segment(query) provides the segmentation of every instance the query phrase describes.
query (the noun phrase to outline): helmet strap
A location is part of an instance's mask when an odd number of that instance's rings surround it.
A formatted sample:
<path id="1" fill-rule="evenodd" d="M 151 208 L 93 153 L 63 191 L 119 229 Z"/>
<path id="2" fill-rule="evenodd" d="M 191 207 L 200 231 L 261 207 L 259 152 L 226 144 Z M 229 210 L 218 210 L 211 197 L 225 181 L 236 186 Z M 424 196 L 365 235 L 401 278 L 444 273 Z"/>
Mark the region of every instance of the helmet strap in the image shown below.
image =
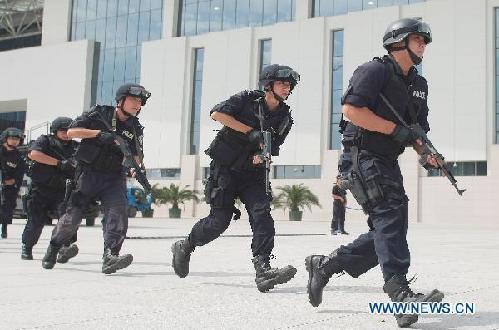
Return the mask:
<path id="1" fill-rule="evenodd" d="M 405 40 L 405 47 L 407 50 L 411 59 L 415 66 L 421 63 L 422 62 L 422 58 L 416 55 L 409 47 L 409 40 L 408 36 Z"/>
<path id="2" fill-rule="evenodd" d="M 134 115 L 133 114 L 128 112 L 125 110 L 124 109 L 122 105 L 124 102 L 125 98 L 122 98 L 118 104 L 117 107 L 126 117 L 134 117 Z"/>
<path id="3" fill-rule="evenodd" d="M 268 85 L 268 87 L 266 87 L 266 90 L 272 93 L 275 99 L 282 103 L 286 100 L 284 99 L 277 94 L 275 93 L 274 88 L 274 81 L 272 81 L 271 84 Z"/>

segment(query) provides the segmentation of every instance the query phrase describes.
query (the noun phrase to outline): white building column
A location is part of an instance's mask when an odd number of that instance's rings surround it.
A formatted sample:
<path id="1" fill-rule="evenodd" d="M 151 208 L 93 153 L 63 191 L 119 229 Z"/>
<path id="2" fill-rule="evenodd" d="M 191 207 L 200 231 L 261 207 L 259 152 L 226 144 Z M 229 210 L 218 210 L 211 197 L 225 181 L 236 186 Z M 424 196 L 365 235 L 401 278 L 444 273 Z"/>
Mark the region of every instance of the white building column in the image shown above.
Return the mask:
<path id="1" fill-rule="evenodd" d="M 42 45 L 47 45 L 67 42 L 69 39 L 71 28 L 71 24 L 72 0 L 44 0 L 42 32 Z"/>

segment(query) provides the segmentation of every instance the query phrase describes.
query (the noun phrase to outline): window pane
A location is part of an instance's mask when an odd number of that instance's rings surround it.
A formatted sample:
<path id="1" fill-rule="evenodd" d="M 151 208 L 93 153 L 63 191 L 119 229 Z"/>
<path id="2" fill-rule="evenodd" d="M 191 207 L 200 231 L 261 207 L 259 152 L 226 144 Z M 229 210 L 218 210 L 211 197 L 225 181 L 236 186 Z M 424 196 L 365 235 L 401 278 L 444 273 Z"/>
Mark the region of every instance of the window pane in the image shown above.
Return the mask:
<path id="1" fill-rule="evenodd" d="M 117 15 L 127 15 L 128 13 L 129 4 L 129 0 L 119 0 L 118 4 L 118 8 Z"/>
<path id="2" fill-rule="evenodd" d="M 188 36 L 195 35 L 197 30 L 197 4 L 189 4 L 191 5 L 186 5 L 184 13 L 184 18 L 183 16 L 185 26 L 184 27 L 184 35 Z"/>
<path id="3" fill-rule="evenodd" d="M 119 16 L 117 19 L 116 41 L 116 47 L 123 47 L 126 45 L 127 31 L 127 23 L 128 19 L 127 16 Z"/>
<path id="4" fill-rule="evenodd" d="M 231 29 L 235 28 L 236 24 L 236 0 L 224 0 L 223 17 L 223 28 L 224 30 Z"/>
<path id="5" fill-rule="evenodd" d="M 76 40 L 81 40 L 85 38 L 85 21 L 84 21 L 76 23 L 75 41 Z"/>
<path id="6" fill-rule="evenodd" d="M 114 61 L 115 49 L 106 49 L 105 51 L 105 55 L 103 73 L 103 81 L 113 81 L 114 69 Z"/>
<path id="7" fill-rule="evenodd" d="M 107 81 L 109 82 L 103 82 L 102 87 L 101 103 L 105 105 L 111 105 L 112 92 L 113 82 L 111 81 Z"/>
<path id="8" fill-rule="evenodd" d="M 347 0 L 334 0 L 334 15 L 342 15 L 347 13 L 348 11 L 348 5 Z"/>
<path id="9" fill-rule="evenodd" d="M 117 81 L 121 81 L 124 79 L 125 63 L 125 49 L 124 47 L 122 48 L 117 48 L 115 53 L 114 74 L 114 80 Z"/>
<path id="10" fill-rule="evenodd" d="M 319 8 L 320 16 L 332 16 L 334 11 L 333 10 L 333 2 L 331 1 L 321 0 L 320 3 Z"/>
<path id="11" fill-rule="evenodd" d="M 111 48 L 115 47 L 116 29 L 116 24 L 117 18 L 115 17 L 108 17 L 106 23 L 106 48 Z"/>
<path id="12" fill-rule="evenodd" d="M 88 0 L 87 5 L 86 16 L 86 20 L 96 20 L 97 0 Z"/>
<path id="13" fill-rule="evenodd" d="M 157 9 L 161 9 L 162 8 L 162 4 L 163 0 L 151 0 L 151 10 Z"/>
<path id="14" fill-rule="evenodd" d="M 213 0 L 211 1 L 210 14 L 210 31 L 220 31 L 222 28 L 222 0 Z"/>
<path id="15" fill-rule="evenodd" d="M 127 46 L 132 46 L 137 44 L 138 29 L 139 15 L 137 14 L 132 14 L 128 16 L 127 31 Z"/>
<path id="16" fill-rule="evenodd" d="M 97 18 L 102 18 L 106 17 L 107 5 L 106 7 L 107 3 L 104 1 L 97 1 Z"/>
<path id="17" fill-rule="evenodd" d="M 377 0 L 363 0 L 363 8 L 364 10 L 368 9 L 372 9 L 377 7 Z"/>
<path id="18" fill-rule="evenodd" d="M 140 12 L 139 19 L 139 21 L 138 42 L 141 43 L 144 41 L 149 40 L 150 17 L 150 12 L 148 11 L 146 12 Z"/>
<path id="19" fill-rule="evenodd" d="M 137 46 L 139 47 L 136 47 L 137 53 L 137 57 L 136 66 L 135 75 L 136 79 L 140 79 L 140 74 L 141 64 L 140 66 L 141 60 L 141 46 Z"/>
<path id="20" fill-rule="evenodd" d="M 277 20 L 277 0 L 265 0 L 264 2 L 263 15 L 263 25 L 267 25 L 274 24 Z"/>
<path id="21" fill-rule="evenodd" d="M 136 67 L 136 63 L 137 59 L 136 54 L 137 51 L 135 46 L 131 47 L 126 47 L 125 60 L 125 80 L 133 79 L 135 77 Z"/>
<path id="22" fill-rule="evenodd" d="M 149 11 L 151 8 L 151 0 L 141 0 L 140 5 L 140 10 L 143 11 Z"/>
<path id="23" fill-rule="evenodd" d="M 131 13 L 138 13 L 140 9 L 140 0 L 128 0 L 130 1 L 128 10 L 130 14 Z"/>
<path id="24" fill-rule="evenodd" d="M 394 4 L 394 0 L 378 0 L 378 7 L 390 6 Z"/>
<path id="25" fill-rule="evenodd" d="M 117 0 L 107 0 L 108 5 L 107 8 L 107 14 L 106 12 L 107 17 L 110 17 L 117 16 L 117 7 L 118 3 Z"/>
<path id="26" fill-rule="evenodd" d="M 150 36 L 149 40 L 156 40 L 161 38 L 162 22 L 162 11 L 161 9 L 151 10 Z"/>
<path id="27" fill-rule="evenodd" d="M 100 19 L 96 20 L 96 29 L 95 40 L 99 42 L 101 42 L 101 48 L 104 48 L 105 44 L 105 40 L 106 24 L 106 19 L 104 18 L 105 19 Z"/>
<path id="28" fill-rule="evenodd" d="M 261 26 L 262 24 L 263 8 L 263 0 L 251 0 L 250 3 L 250 15 L 249 22 L 250 26 Z"/>
<path id="29" fill-rule="evenodd" d="M 478 160 L 477 165 L 476 175 L 485 176 L 487 175 L 487 162 L 485 161 L 479 161 Z"/>
<path id="30" fill-rule="evenodd" d="M 249 26 L 249 0 L 237 0 L 236 15 L 236 26 L 239 27 L 245 27 Z"/>
<path id="31" fill-rule="evenodd" d="M 210 2 L 208 1 L 202 1 L 198 3 L 197 22 L 197 34 L 201 34 L 204 33 L 209 32 L 209 28 L 210 8 Z"/>
<path id="32" fill-rule="evenodd" d="M 280 22 L 291 21 L 292 19 L 292 0 L 279 0 L 278 2 L 277 15 L 277 21 Z"/>
<path id="33" fill-rule="evenodd" d="M 475 162 L 463 162 L 463 175 L 468 176 L 474 176 L 475 174 Z"/>
<path id="34" fill-rule="evenodd" d="M 362 0 L 348 0 L 348 10 L 349 12 L 358 11 L 362 10 Z"/>
<path id="35" fill-rule="evenodd" d="M 86 16 L 86 9 L 87 1 L 85 0 L 78 0 L 77 5 L 76 21 L 79 22 L 84 21 Z"/>
<path id="36" fill-rule="evenodd" d="M 88 21 L 87 20 L 85 30 L 86 28 L 85 35 L 85 39 L 94 40 L 95 40 L 95 33 L 96 23 L 93 19 L 92 21 Z"/>

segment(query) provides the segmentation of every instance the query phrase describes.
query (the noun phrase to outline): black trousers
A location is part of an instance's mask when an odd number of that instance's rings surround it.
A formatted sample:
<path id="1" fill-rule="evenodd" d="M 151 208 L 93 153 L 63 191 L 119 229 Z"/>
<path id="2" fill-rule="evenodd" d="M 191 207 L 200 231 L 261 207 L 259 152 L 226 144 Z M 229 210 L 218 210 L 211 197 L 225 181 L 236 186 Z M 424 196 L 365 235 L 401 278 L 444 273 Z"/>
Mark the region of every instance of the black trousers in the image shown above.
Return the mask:
<path id="1" fill-rule="evenodd" d="M 49 215 L 49 212 L 59 216 L 65 213 L 65 209 L 63 203 L 65 191 L 65 187 L 61 187 L 60 189 L 55 189 L 34 183 L 33 183 L 30 189 L 27 201 L 27 222 L 22 235 L 22 243 L 28 247 L 32 247 L 37 244 L 39 238 L 46 223 L 52 219 Z M 77 235 L 76 232 L 68 243 L 73 243 L 77 241 Z"/>
<path id="2" fill-rule="evenodd" d="M 344 231 L 345 213 L 345 208 L 344 204 L 339 201 L 335 200 L 333 203 L 333 216 L 331 224 L 331 231 Z"/>
<path id="3" fill-rule="evenodd" d="M 13 212 L 16 206 L 19 189 L 16 185 L 3 185 L 1 191 L 2 197 L 1 195 L 0 214 L 0 220 L 1 224 L 12 224 Z"/>
<path id="4" fill-rule="evenodd" d="M 103 223 L 104 249 L 110 248 L 113 253 L 119 252 L 125 238 L 128 226 L 126 179 L 124 172 L 114 173 L 104 173 L 95 171 L 88 169 L 83 169 L 78 177 L 76 187 L 71 195 L 66 212 L 59 220 L 52 233 L 51 244 L 57 246 L 61 246 L 69 241 L 77 231 L 82 220 L 84 212 L 91 201 L 97 200 L 101 200 L 104 210 L 104 218 L 106 219 Z"/>
<path id="5" fill-rule="evenodd" d="M 232 218 L 234 208 L 235 198 L 238 196 L 248 212 L 250 224 L 253 233 L 253 237 L 251 245 L 253 256 L 262 255 L 270 255 L 273 249 L 274 245 L 275 228 L 273 219 L 270 213 L 270 206 L 271 198 L 265 193 L 264 176 L 264 172 L 251 170 L 243 172 L 236 172 L 224 166 L 219 166 L 213 161 L 210 167 L 210 180 L 214 180 L 212 189 L 208 192 L 211 208 L 208 216 L 198 221 L 193 227 L 189 236 L 190 242 L 196 246 L 202 246 L 212 241 L 220 236 L 228 227 Z"/>
<path id="6" fill-rule="evenodd" d="M 370 230 L 366 233 L 361 235 L 348 245 L 342 246 L 337 250 L 337 257 L 344 270 L 352 276 L 357 277 L 375 266 L 379 263 L 386 281 L 396 274 L 406 275 L 410 264 L 410 254 L 407 242 L 408 218 L 408 200 L 403 187 L 403 179 L 397 162 L 384 159 L 365 151 L 359 151 L 359 168 L 364 178 L 375 177 L 383 193 L 383 198 L 374 205 L 368 209 L 368 223 Z M 352 170 L 352 153 L 346 151 L 340 156 L 339 167 L 340 172 L 346 172 Z"/>

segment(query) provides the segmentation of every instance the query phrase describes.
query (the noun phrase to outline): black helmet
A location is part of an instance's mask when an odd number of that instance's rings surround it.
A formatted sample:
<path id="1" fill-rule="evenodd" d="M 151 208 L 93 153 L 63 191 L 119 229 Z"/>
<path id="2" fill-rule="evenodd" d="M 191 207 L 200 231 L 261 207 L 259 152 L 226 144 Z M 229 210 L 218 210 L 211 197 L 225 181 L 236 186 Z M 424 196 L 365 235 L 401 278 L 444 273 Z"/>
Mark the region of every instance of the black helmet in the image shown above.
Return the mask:
<path id="1" fill-rule="evenodd" d="M 50 126 L 50 132 L 53 134 L 57 134 L 55 133 L 59 130 L 68 130 L 71 123 L 72 123 L 72 119 L 68 117 L 57 117 L 57 118 L 53 120 Z"/>
<path id="2" fill-rule="evenodd" d="M 274 81 L 286 81 L 291 83 L 291 90 L 295 89 L 294 88 L 300 80 L 300 75 L 289 66 L 284 66 L 277 64 L 273 64 L 264 68 L 260 74 L 259 81 L 264 87 L 268 85 Z"/>
<path id="3" fill-rule="evenodd" d="M 115 99 L 118 104 L 123 98 L 127 96 L 140 97 L 142 101 L 142 106 L 146 105 L 147 100 L 151 95 L 151 93 L 146 90 L 143 86 L 136 84 L 132 83 L 128 83 L 119 87 L 116 92 Z"/>
<path id="4" fill-rule="evenodd" d="M 426 23 L 416 19 L 412 18 L 404 18 L 391 23 L 386 30 L 383 37 L 383 47 L 389 51 L 390 51 L 391 45 L 400 42 L 404 40 L 411 34 L 417 34 L 423 36 L 427 44 L 432 43 L 432 38 L 430 26 Z"/>
<path id="5" fill-rule="evenodd" d="M 22 131 L 19 129 L 14 127 L 11 127 L 7 128 L 1 133 L 0 138 L 1 142 L 4 143 L 6 142 L 7 137 L 16 137 L 20 139 L 20 144 L 22 144 L 25 136 L 24 135 L 23 131 Z"/>

